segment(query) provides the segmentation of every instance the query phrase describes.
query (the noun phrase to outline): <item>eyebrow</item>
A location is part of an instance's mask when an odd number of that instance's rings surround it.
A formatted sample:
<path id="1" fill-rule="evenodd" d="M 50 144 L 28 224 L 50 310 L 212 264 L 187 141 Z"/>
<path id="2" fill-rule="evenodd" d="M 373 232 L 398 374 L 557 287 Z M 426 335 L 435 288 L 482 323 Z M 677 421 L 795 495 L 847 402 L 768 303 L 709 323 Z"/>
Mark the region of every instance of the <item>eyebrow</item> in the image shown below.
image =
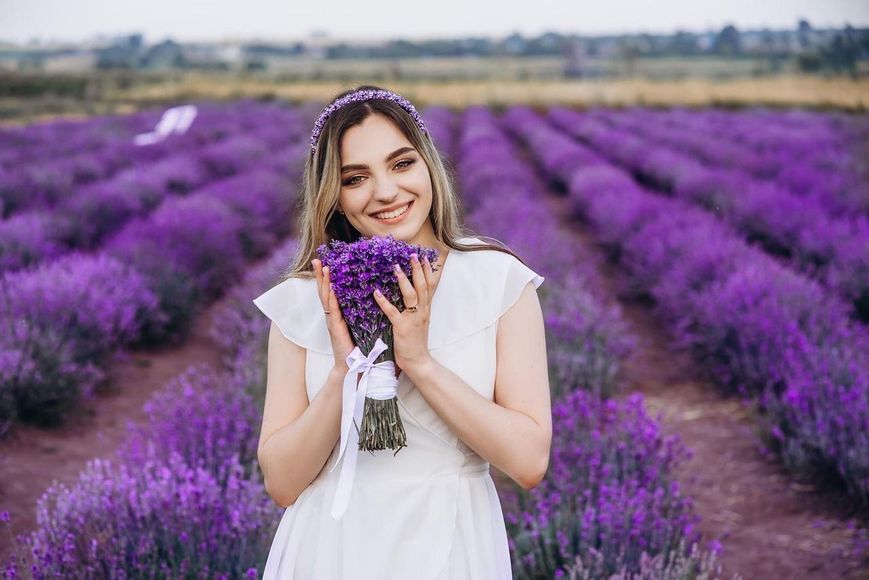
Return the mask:
<path id="1" fill-rule="evenodd" d="M 414 147 L 409 146 L 405 146 L 395 150 L 386 157 L 385 162 L 389 163 L 388 162 L 394 158 L 406 152 L 411 151 L 415 151 Z M 343 173 L 350 170 L 364 169 L 368 169 L 368 166 L 364 164 L 350 164 L 342 166 L 341 171 Z"/>

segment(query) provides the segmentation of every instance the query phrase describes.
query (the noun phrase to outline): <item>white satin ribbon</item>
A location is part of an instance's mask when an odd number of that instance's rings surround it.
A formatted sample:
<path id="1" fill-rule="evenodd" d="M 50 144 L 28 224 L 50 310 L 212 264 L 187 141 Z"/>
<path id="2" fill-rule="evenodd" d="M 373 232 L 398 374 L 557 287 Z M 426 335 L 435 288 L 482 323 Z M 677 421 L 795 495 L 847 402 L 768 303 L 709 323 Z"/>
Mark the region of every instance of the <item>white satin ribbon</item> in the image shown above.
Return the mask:
<path id="1" fill-rule="evenodd" d="M 380 354 L 389 347 L 379 337 L 370 353 L 366 357 L 358 346 L 347 356 L 346 361 L 349 368 L 343 383 L 341 433 L 339 456 L 330 471 L 334 470 L 346 450 L 331 510 L 331 514 L 334 519 L 341 519 L 346 509 L 353 483 L 358 453 L 359 434 L 366 397 L 382 400 L 396 397 L 398 392 L 398 381 L 395 375 L 395 365 L 393 361 L 374 362 Z M 350 429 L 352 420 L 356 422 L 356 429 Z M 362 377 L 357 386 L 357 376 L 361 371 Z"/>

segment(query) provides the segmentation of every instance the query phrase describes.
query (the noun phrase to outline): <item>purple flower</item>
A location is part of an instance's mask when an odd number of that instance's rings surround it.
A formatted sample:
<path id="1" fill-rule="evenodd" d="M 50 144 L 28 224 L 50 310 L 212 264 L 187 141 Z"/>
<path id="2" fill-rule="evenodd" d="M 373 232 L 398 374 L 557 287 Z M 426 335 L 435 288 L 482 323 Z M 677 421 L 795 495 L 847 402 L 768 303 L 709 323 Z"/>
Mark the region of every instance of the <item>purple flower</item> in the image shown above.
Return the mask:
<path id="1" fill-rule="evenodd" d="M 363 237 L 352 243 L 334 240 L 317 248 L 317 253 L 323 264 L 330 268 L 330 279 L 344 318 L 357 346 L 366 354 L 371 350 L 379 337 L 389 347 L 376 361 L 394 360 L 391 326 L 388 318 L 374 299 L 372 294 L 375 289 L 379 289 L 387 299 L 402 312 L 404 307 L 397 277 L 393 270 L 394 265 L 398 264 L 408 277 L 412 279 L 411 254 L 417 253 L 421 262 L 425 256 L 434 264 L 440 254 L 436 249 L 416 246 L 397 240 L 391 235 L 384 237 L 377 236 Z"/>

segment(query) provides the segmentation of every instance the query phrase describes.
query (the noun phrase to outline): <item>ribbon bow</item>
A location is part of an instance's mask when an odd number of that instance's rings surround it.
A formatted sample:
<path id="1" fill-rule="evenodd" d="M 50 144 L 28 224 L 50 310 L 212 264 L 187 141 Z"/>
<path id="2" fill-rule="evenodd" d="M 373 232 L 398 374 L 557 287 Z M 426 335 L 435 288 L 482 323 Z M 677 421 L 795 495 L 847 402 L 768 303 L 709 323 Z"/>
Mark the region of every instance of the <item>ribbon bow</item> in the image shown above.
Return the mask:
<path id="1" fill-rule="evenodd" d="M 354 478 L 358 452 L 359 433 L 366 396 L 383 400 L 395 397 L 397 393 L 398 382 L 395 376 L 395 365 L 393 361 L 374 362 L 380 354 L 389 347 L 379 337 L 368 356 L 363 355 L 361 350 L 358 346 L 345 358 L 349 368 L 343 383 L 341 430 L 340 449 L 338 459 L 330 470 L 334 470 L 347 450 L 347 454 L 343 462 L 331 510 L 331 514 L 334 519 L 341 519 L 347 507 Z M 356 430 L 351 430 L 351 419 L 356 423 Z M 357 376 L 361 372 L 362 376 L 357 389 Z"/>

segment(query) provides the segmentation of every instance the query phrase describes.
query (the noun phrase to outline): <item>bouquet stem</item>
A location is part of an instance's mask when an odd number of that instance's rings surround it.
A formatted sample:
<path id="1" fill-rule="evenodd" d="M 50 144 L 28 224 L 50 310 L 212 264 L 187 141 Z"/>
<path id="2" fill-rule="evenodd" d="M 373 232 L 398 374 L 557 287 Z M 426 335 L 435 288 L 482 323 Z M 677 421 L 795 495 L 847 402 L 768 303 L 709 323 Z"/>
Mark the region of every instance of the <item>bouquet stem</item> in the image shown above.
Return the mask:
<path id="1" fill-rule="evenodd" d="M 400 419 L 397 398 L 381 400 L 366 397 L 365 402 L 362 422 L 359 435 L 359 449 L 369 451 L 392 449 L 396 450 L 396 454 L 402 448 L 407 446 L 407 437 L 403 424 Z"/>

